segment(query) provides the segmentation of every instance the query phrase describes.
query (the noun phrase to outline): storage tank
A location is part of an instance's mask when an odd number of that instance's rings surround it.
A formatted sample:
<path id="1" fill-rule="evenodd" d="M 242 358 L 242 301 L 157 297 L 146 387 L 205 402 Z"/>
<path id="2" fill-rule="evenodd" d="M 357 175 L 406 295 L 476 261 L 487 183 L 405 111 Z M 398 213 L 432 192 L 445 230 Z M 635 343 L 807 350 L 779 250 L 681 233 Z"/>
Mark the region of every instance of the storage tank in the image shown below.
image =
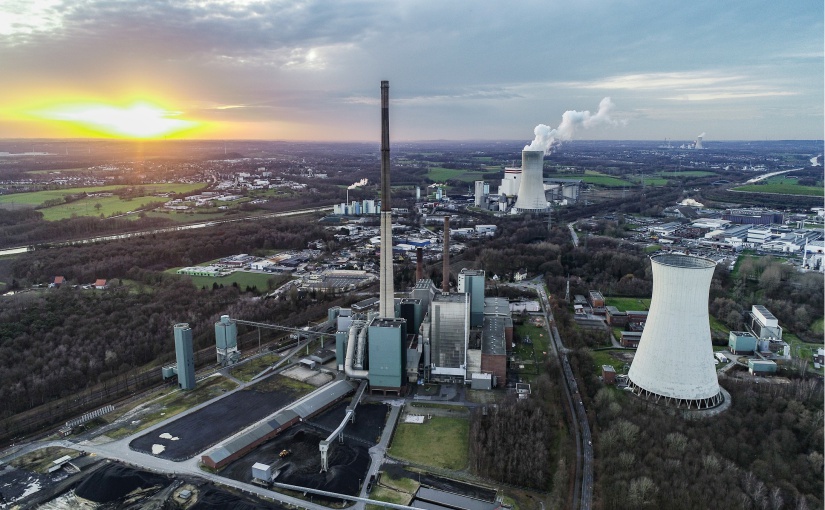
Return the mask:
<path id="1" fill-rule="evenodd" d="M 716 263 L 706 258 L 680 254 L 659 254 L 651 257 L 653 276 L 653 291 L 650 309 L 637 351 L 629 371 L 629 385 L 635 394 L 651 401 L 679 408 L 694 409 L 704 409 L 717 406 L 723 402 L 713 359 L 708 309 L 709 290 Z"/>
<path id="2" fill-rule="evenodd" d="M 544 151 L 530 151 L 526 150 L 522 152 L 522 170 L 517 200 L 514 207 L 517 212 L 545 211 L 548 206 L 544 193 L 543 174 L 543 163 Z"/>

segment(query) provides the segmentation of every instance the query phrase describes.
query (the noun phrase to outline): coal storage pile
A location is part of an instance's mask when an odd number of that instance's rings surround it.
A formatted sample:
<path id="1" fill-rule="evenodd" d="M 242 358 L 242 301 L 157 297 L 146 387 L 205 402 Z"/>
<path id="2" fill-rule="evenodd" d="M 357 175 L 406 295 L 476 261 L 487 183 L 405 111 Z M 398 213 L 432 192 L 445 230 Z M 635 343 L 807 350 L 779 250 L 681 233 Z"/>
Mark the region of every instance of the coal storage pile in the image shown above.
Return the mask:
<path id="1" fill-rule="evenodd" d="M 285 508 L 271 502 L 266 503 L 258 502 L 234 495 L 216 488 L 210 487 L 199 494 L 197 502 L 191 506 L 190 510 L 260 510 L 283 509 Z"/>
<path id="2" fill-rule="evenodd" d="M 75 490 L 76 495 L 84 499 L 99 503 L 109 503 L 118 501 L 137 489 L 148 489 L 156 487 L 158 491 L 172 482 L 163 476 L 144 471 L 137 470 L 117 464 L 111 464 L 96 471 L 80 483 Z"/>

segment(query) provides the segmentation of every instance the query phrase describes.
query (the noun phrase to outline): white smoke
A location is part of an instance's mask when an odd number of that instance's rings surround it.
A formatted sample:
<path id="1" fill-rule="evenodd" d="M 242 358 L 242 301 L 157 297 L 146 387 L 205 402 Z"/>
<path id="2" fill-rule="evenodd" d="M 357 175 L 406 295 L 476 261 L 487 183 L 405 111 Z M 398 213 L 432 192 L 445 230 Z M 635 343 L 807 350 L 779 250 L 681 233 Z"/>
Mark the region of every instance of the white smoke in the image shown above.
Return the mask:
<path id="1" fill-rule="evenodd" d="M 524 151 L 543 151 L 549 155 L 554 145 L 560 141 L 571 140 L 579 128 L 587 128 L 605 124 L 614 125 L 618 124 L 609 116 L 615 105 L 608 96 L 600 101 L 598 113 L 592 115 L 590 111 L 582 111 L 568 110 L 562 116 L 562 121 L 556 129 L 543 124 L 536 126 L 534 130 L 535 138 L 529 145 L 525 146 Z"/>
<path id="2" fill-rule="evenodd" d="M 703 132 L 696 137 L 698 138 L 704 138 L 705 136 L 705 132 Z"/>
<path id="3" fill-rule="evenodd" d="M 368 183 L 368 179 L 365 178 L 358 181 L 347 187 L 349 188 L 346 189 L 351 190 L 360 187 L 366 186 Z"/>

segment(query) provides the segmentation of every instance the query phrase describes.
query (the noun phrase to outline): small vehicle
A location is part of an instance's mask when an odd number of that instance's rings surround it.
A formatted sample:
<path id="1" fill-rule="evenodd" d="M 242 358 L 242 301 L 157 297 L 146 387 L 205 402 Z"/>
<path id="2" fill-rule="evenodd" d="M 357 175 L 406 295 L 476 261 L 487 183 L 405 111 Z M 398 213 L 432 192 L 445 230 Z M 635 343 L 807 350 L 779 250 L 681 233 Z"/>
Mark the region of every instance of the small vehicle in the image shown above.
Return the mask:
<path id="1" fill-rule="evenodd" d="M 279 457 L 282 458 L 284 458 L 290 455 L 290 451 L 285 449 L 279 453 Z"/>

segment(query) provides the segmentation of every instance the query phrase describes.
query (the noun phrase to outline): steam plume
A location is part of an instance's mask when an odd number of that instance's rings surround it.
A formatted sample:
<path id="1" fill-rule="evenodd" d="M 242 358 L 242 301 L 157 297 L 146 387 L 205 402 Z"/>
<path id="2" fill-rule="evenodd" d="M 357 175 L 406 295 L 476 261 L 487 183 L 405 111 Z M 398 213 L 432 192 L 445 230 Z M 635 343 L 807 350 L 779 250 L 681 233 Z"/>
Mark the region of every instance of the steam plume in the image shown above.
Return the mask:
<path id="1" fill-rule="evenodd" d="M 703 132 L 696 137 L 698 138 L 704 138 L 705 136 L 705 132 Z"/>
<path id="2" fill-rule="evenodd" d="M 582 111 L 568 110 L 562 116 L 562 121 L 556 129 L 543 124 L 536 126 L 534 130 L 535 138 L 529 145 L 525 146 L 524 151 L 543 151 L 548 155 L 556 143 L 563 140 L 570 140 L 579 128 L 588 128 L 604 124 L 616 125 L 616 121 L 611 119 L 610 113 L 615 106 L 609 97 L 605 97 L 600 101 L 598 113 L 592 115 L 590 111 Z"/>
<path id="3" fill-rule="evenodd" d="M 360 187 L 366 186 L 368 183 L 368 179 L 364 178 L 359 181 L 356 182 L 349 186 L 348 187 L 347 189 L 350 190 Z"/>

